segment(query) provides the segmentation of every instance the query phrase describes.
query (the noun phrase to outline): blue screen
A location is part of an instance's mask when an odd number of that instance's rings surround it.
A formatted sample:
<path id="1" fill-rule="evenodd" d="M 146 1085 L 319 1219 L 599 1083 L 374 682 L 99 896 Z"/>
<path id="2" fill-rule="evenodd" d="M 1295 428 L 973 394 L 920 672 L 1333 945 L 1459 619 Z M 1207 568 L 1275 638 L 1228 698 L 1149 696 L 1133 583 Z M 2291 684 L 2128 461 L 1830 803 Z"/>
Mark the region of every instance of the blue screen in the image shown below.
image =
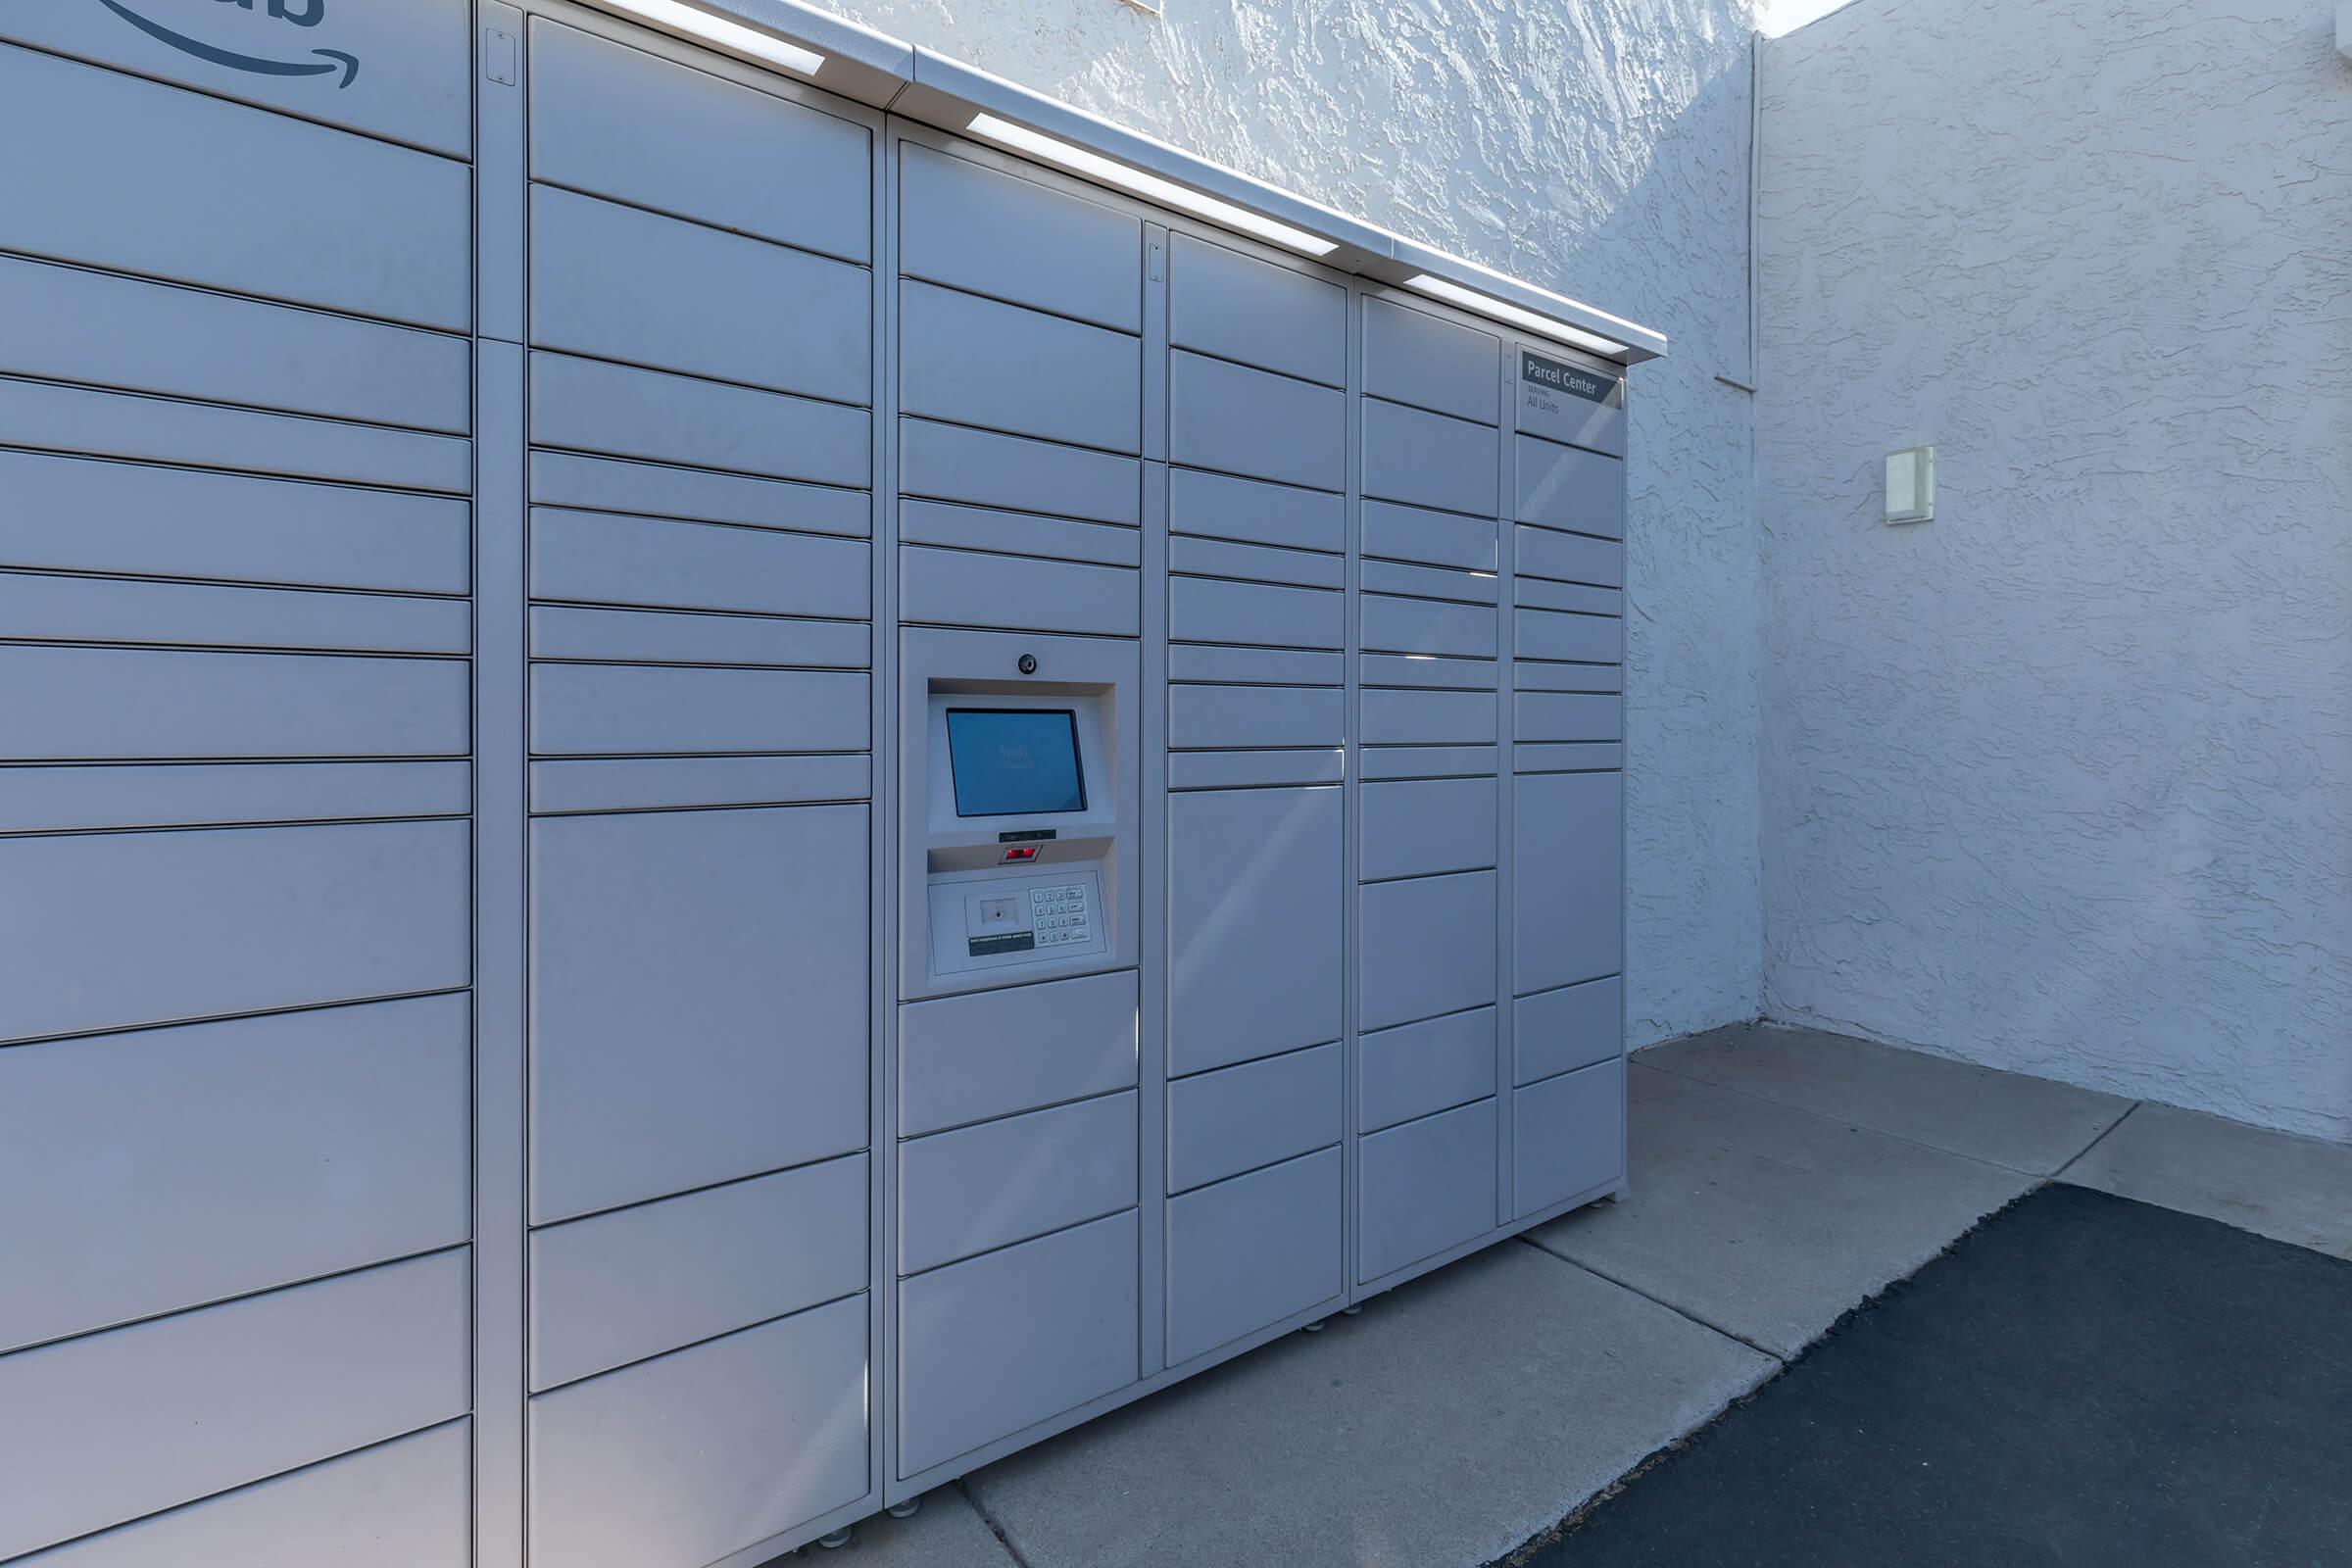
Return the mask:
<path id="1" fill-rule="evenodd" d="M 1082 811 L 1087 806 L 1078 749 L 1073 710 L 950 710 L 946 714 L 957 816 L 963 817 Z"/>

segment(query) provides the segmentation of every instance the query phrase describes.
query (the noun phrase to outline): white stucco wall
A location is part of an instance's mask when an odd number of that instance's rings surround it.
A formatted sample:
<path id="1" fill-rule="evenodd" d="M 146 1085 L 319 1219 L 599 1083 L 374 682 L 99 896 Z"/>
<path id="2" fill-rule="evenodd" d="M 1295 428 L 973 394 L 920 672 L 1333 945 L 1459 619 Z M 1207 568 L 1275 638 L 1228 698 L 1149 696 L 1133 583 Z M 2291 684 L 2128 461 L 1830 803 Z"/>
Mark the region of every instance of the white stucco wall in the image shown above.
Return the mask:
<path id="1" fill-rule="evenodd" d="M 1759 470 L 1767 629 L 1763 847 L 1770 1012 L 2324 1137 L 2352 1139 L 2352 68 L 2333 49 L 2330 0 L 1864 0 L 1764 49 Z M 1937 520 L 1902 529 L 1877 521 L 1882 455 L 1927 441 L 1938 446 Z"/>
<path id="2" fill-rule="evenodd" d="M 848 16 L 1336 207 L 1666 331 L 1674 342 L 1667 362 L 1636 370 L 1632 390 L 1629 658 L 1630 1035 L 1640 1045 L 1757 1013 L 1761 994 L 1756 760 L 1759 690 L 1750 398 L 1712 377 L 1746 374 L 1750 0 L 1175 0 L 1156 19 L 1114 0 L 832 0 Z"/>

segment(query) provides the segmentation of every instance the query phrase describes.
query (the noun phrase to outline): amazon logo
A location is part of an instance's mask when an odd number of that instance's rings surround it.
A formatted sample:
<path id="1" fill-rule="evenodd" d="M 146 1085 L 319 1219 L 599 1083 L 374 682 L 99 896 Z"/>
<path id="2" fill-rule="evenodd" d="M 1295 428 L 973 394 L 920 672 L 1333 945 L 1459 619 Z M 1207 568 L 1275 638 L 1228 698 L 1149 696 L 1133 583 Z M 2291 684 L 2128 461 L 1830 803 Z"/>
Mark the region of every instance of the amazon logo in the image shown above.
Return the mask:
<path id="1" fill-rule="evenodd" d="M 338 89 L 349 88 L 359 74 L 360 61 L 350 53 L 315 47 L 306 55 L 291 59 L 231 49 L 179 31 L 135 11 L 122 0 L 97 0 L 98 4 L 143 33 L 184 53 L 214 65 L 257 74 L 284 77 L 339 76 Z M 268 17 L 303 28 L 317 27 L 325 18 L 326 0 L 259 0 Z M 253 13 L 257 8 L 257 0 L 210 0 L 214 4 Z"/>

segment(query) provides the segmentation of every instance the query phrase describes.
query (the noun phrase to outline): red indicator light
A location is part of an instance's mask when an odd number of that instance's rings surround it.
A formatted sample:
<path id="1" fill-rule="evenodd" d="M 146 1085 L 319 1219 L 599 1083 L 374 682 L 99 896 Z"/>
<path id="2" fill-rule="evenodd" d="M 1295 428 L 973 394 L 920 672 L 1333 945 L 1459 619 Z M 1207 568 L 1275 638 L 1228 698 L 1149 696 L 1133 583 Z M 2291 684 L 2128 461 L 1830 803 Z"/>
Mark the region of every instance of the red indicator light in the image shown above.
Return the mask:
<path id="1" fill-rule="evenodd" d="M 1006 847 L 1001 859 L 1006 863 L 1031 861 L 1037 858 L 1040 847 L 1032 845 Z"/>

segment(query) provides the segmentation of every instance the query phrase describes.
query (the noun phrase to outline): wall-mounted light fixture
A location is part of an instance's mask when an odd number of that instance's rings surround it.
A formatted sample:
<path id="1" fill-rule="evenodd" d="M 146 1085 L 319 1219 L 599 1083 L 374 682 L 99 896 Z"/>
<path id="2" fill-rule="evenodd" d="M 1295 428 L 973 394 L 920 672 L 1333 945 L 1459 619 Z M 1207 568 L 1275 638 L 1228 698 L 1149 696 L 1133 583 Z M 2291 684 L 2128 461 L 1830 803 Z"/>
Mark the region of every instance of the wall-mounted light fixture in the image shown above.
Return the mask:
<path id="1" fill-rule="evenodd" d="M 1110 185 L 1312 257 L 1323 257 L 1338 248 L 1337 243 L 1019 124 L 985 113 L 975 116 L 966 126 L 969 133 L 1104 184 Z"/>
<path id="2" fill-rule="evenodd" d="M 1933 521 L 1935 501 L 1935 447 L 1924 446 L 1888 454 L 1885 461 L 1884 520 L 1889 524 Z"/>
<path id="3" fill-rule="evenodd" d="M 1555 340 L 1571 343 L 1606 357 L 1622 360 L 1629 351 L 1626 345 L 1434 275 L 1425 273 L 1406 278 L 1404 286 L 1471 311 Z"/>
<path id="4" fill-rule="evenodd" d="M 676 0 L 602 0 L 607 6 L 638 17 L 667 30 L 701 40 L 727 51 L 806 76 L 815 76 L 827 58 L 822 54 L 733 20 Z"/>

